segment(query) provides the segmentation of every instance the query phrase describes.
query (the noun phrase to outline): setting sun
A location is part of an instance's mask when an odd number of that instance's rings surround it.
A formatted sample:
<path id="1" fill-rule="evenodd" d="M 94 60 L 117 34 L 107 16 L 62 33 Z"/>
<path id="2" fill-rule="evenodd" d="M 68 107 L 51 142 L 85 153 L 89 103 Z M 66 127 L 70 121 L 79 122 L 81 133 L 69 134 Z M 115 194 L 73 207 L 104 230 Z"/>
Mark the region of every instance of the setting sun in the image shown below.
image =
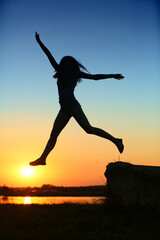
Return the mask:
<path id="1" fill-rule="evenodd" d="M 34 173 L 34 172 L 33 168 L 29 167 L 24 167 L 21 171 L 22 175 L 26 177 L 31 177 Z"/>

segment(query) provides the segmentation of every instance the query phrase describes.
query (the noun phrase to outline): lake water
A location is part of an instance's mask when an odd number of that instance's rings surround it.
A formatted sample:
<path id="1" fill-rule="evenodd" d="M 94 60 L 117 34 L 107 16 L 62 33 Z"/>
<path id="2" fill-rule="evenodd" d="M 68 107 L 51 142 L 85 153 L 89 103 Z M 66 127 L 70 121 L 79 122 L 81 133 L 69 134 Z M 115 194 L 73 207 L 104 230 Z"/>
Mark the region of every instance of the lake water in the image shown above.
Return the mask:
<path id="1" fill-rule="evenodd" d="M 17 197 L 8 197 L 0 196 L 0 204 L 25 204 L 23 205 L 30 204 L 37 204 L 41 205 L 48 204 L 57 204 L 70 203 L 87 204 L 85 203 L 94 204 L 98 204 L 102 203 L 105 198 L 103 197 L 74 197 L 70 196 L 54 197 Z"/>

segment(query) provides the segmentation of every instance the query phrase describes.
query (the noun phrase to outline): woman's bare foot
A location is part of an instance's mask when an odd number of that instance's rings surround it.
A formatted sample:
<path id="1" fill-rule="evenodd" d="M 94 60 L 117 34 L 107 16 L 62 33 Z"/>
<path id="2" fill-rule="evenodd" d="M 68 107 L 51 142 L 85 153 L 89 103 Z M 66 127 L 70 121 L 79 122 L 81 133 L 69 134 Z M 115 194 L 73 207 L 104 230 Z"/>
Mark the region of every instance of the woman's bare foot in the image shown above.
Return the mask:
<path id="1" fill-rule="evenodd" d="M 120 153 L 122 153 L 124 149 L 124 147 L 122 139 L 118 139 L 117 137 L 116 142 L 117 143 L 115 143 Z"/>
<path id="2" fill-rule="evenodd" d="M 34 166 L 42 165 L 46 165 L 46 159 L 44 159 L 38 158 L 38 159 L 29 163 L 29 165 Z"/>

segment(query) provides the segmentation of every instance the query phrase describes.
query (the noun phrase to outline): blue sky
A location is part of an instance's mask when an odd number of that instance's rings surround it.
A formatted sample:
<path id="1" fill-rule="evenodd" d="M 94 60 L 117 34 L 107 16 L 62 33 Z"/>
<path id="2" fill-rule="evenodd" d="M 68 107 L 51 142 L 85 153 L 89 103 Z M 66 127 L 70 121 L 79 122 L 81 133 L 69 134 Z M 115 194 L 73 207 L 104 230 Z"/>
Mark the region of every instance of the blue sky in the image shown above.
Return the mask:
<path id="1" fill-rule="evenodd" d="M 48 61 L 34 39 L 34 32 L 37 31 L 40 35 L 41 39 L 50 50 L 58 62 L 65 55 L 72 55 L 84 64 L 91 73 L 123 73 L 125 76 L 123 83 L 115 82 L 108 80 L 95 83 L 85 80 L 84 83 L 77 88 L 77 96 L 87 106 L 87 99 L 92 102 L 97 97 L 97 102 L 99 98 L 107 95 L 106 102 L 114 95 L 121 99 L 124 105 L 128 104 L 139 106 L 138 101 L 144 101 L 144 105 L 151 105 L 155 113 L 158 109 L 159 75 L 159 51 L 160 45 L 159 30 L 158 5 L 156 1 L 101 1 L 48 1 L 6 1 L 1 1 L 1 99 L 2 112 L 15 112 L 32 111 L 43 111 L 41 105 L 48 103 L 51 98 L 56 105 L 57 97 L 55 82 L 52 78 L 54 72 Z M 99 96 L 95 97 L 96 91 Z"/>
<path id="2" fill-rule="evenodd" d="M 160 115 L 160 97 L 159 93 L 160 87 L 159 75 L 160 49 L 160 29 L 159 6 L 158 1 L 152 0 L 115 0 L 111 1 L 105 0 L 84 0 L 78 1 L 52 0 L 37 1 L 30 0 L 26 1 L 22 0 L 2 0 L 0 3 L 0 50 L 1 54 L 0 63 L 0 96 L 1 128 L 20 127 L 29 127 L 43 120 L 44 125 L 48 123 L 48 119 L 54 119 L 59 109 L 56 82 L 51 76 L 55 73 L 48 60 L 37 44 L 34 35 L 36 30 L 39 34 L 42 41 L 48 48 L 58 62 L 64 55 L 71 55 L 76 58 L 92 73 L 122 73 L 126 78 L 122 81 L 118 81 L 113 79 L 100 81 L 83 80 L 78 86 L 75 92 L 76 97 L 80 102 L 91 122 L 98 124 L 104 127 L 108 124 L 109 128 L 120 135 L 122 134 L 129 139 L 133 133 L 138 140 L 139 135 L 152 134 L 153 138 L 156 134 L 156 141 L 160 140 L 160 129 L 159 125 Z M 79 128 L 73 125 L 73 129 Z"/>

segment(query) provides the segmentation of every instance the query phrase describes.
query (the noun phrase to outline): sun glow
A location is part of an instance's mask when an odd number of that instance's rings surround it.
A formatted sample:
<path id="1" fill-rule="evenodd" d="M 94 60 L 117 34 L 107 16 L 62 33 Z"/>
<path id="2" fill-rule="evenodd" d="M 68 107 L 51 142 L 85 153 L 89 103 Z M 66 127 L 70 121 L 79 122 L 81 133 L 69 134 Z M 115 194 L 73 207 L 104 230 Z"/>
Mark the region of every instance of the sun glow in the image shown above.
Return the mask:
<path id="1" fill-rule="evenodd" d="M 34 173 L 34 169 L 33 168 L 28 166 L 29 167 L 25 167 L 21 170 L 21 174 L 26 177 L 31 177 Z"/>

